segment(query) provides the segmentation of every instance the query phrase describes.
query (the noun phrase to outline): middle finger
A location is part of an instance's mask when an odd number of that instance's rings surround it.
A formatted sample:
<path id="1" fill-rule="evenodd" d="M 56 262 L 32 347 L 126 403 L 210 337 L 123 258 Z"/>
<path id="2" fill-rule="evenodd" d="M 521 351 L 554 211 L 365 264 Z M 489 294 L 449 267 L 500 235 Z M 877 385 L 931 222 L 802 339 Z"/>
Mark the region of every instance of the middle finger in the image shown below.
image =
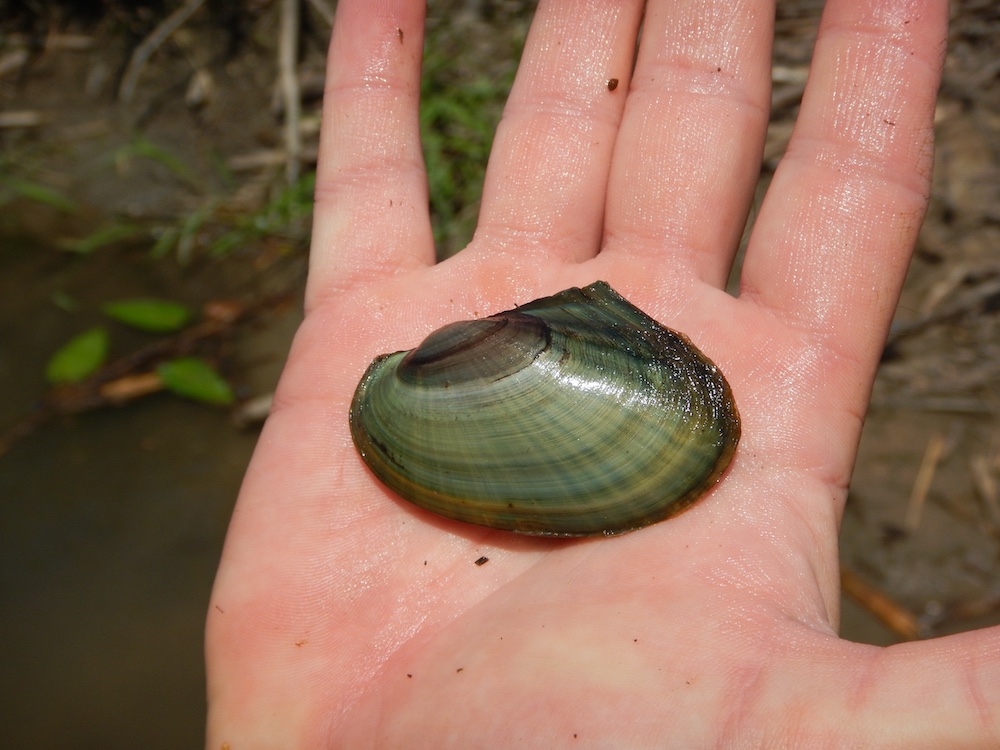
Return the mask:
<path id="1" fill-rule="evenodd" d="M 479 223 L 473 245 L 492 255 L 509 251 L 564 260 L 581 260 L 596 254 L 601 234 L 608 170 L 629 82 L 643 3 L 639 0 L 542 0 L 536 12 L 511 94 L 498 127 L 485 180 Z"/>
<path id="2" fill-rule="evenodd" d="M 668 0 L 653 0 L 647 9 L 637 63 L 612 165 L 608 193 L 604 252 L 660 262 L 669 251 L 671 273 L 693 276 L 717 287 L 724 286 L 746 219 L 759 171 L 769 112 L 774 9 L 771 0 Z"/>

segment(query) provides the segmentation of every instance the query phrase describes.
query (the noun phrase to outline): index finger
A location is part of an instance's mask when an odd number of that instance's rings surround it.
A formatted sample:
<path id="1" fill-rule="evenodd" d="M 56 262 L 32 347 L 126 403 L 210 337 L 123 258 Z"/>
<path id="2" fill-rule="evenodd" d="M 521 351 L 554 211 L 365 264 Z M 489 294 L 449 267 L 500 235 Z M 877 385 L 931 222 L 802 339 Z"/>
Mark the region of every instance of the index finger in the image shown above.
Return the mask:
<path id="1" fill-rule="evenodd" d="M 306 301 L 307 310 L 322 298 L 357 281 L 391 273 L 403 266 L 431 265 L 434 261 L 434 244 L 428 209 L 428 191 L 419 135 L 419 101 L 424 29 L 425 3 L 404 0 L 376 4 L 365 0 L 340 0 L 328 62 L 315 196 L 316 201 Z"/>

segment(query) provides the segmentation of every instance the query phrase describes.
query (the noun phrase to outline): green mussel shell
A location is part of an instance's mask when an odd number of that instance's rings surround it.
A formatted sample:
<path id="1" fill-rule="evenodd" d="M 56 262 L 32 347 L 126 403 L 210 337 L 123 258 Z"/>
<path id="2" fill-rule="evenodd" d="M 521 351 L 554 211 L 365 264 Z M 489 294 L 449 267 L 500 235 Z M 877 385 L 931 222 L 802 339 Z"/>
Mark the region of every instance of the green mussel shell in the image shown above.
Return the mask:
<path id="1" fill-rule="evenodd" d="M 379 479 L 406 500 L 447 518 L 519 533 L 556 536 L 614 535 L 643 527 L 683 511 L 718 481 L 734 454 L 740 434 L 740 420 L 730 387 L 718 368 L 684 336 L 662 326 L 601 281 L 584 288 L 574 288 L 480 320 L 452 323 L 433 333 L 415 349 L 376 357 L 360 381 L 350 409 L 350 431 L 362 459 Z"/>

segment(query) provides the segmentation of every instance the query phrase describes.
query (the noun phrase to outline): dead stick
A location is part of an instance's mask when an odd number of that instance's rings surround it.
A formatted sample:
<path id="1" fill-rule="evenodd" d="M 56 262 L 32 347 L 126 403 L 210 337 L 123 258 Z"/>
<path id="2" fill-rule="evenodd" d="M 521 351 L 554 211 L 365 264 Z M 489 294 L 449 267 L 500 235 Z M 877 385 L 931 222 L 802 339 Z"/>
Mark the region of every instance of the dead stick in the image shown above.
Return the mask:
<path id="1" fill-rule="evenodd" d="M 910 323 L 902 324 L 894 328 L 890 333 L 886 348 L 892 347 L 905 337 L 913 335 L 932 325 L 953 320 L 977 309 L 1000 292 L 1000 279 L 995 279 L 982 282 L 974 289 L 964 295 L 953 303 L 930 314 L 921 317 Z"/>
<path id="2" fill-rule="evenodd" d="M 301 147 L 301 139 L 299 130 L 300 112 L 300 95 L 295 63 L 298 49 L 299 0 L 283 0 L 281 8 L 281 24 L 279 46 L 279 66 L 280 84 L 284 102 L 285 123 L 284 134 L 286 152 L 286 178 L 290 185 L 298 179 Z"/>
<path id="3" fill-rule="evenodd" d="M 896 634 L 905 640 L 915 640 L 921 637 L 919 622 L 917 618 L 882 592 L 865 582 L 849 569 L 841 567 L 842 590 Z"/>
<path id="4" fill-rule="evenodd" d="M 911 533 L 916 531 L 920 525 L 927 496 L 936 471 L 937 466 L 943 453 L 945 442 L 943 435 L 935 434 L 929 441 L 915 479 L 904 523 L 904 528 Z"/>
<path id="5" fill-rule="evenodd" d="M 312 6 L 327 23 L 328 25 L 332 27 L 334 22 L 334 13 L 331 7 L 323 0 L 309 0 Z"/>
<path id="6" fill-rule="evenodd" d="M 119 98 L 123 101 L 127 102 L 131 101 L 134 95 L 140 73 L 155 50 L 203 4 L 206 0 L 188 0 L 184 4 L 157 26 L 151 34 L 135 49 L 124 74 L 119 90 Z"/>
<path id="7" fill-rule="evenodd" d="M 978 455 L 973 457 L 970 463 L 970 468 L 974 484 L 987 510 L 989 523 L 995 529 L 1000 526 L 1000 493 L 998 489 L 996 480 L 991 471 L 989 458 L 984 455 Z"/>

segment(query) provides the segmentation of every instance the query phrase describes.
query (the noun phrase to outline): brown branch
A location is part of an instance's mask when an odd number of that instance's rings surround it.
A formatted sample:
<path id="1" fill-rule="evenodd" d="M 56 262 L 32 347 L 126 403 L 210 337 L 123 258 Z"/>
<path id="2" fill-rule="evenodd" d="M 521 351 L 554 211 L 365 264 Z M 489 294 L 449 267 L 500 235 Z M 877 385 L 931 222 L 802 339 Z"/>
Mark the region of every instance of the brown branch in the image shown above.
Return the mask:
<path id="1" fill-rule="evenodd" d="M 299 130 L 300 112 L 300 95 L 298 79 L 296 73 L 296 61 L 298 49 L 299 14 L 299 0 L 282 0 L 280 33 L 278 59 L 280 86 L 283 98 L 285 119 L 284 134 L 286 154 L 286 178 L 290 185 L 298 179 L 300 167 L 301 138 Z"/>
<path id="2" fill-rule="evenodd" d="M 325 21 L 328 25 L 332 27 L 334 22 L 334 10 L 323 0 L 309 0 L 310 4 Z"/>
<path id="3" fill-rule="evenodd" d="M 188 0 L 184 4 L 157 26 L 154 30 L 133 52 L 119 88 L 119 97 L 122 101 L 129 102 L 134 96 L 139 76 L 151 56 L 173 32 L 182 25 L 204 4 L 205 0 Z"/>
<path id="4" fill-rule="evenodd" d="M 905 640 L 916 640 L 922 636 L 918 618 L 891 599 L 888 595 L 865 582 L 849 569 L 841 567 L 842 590 L 862 607 L 874 616 L 901 638 Z"/>

